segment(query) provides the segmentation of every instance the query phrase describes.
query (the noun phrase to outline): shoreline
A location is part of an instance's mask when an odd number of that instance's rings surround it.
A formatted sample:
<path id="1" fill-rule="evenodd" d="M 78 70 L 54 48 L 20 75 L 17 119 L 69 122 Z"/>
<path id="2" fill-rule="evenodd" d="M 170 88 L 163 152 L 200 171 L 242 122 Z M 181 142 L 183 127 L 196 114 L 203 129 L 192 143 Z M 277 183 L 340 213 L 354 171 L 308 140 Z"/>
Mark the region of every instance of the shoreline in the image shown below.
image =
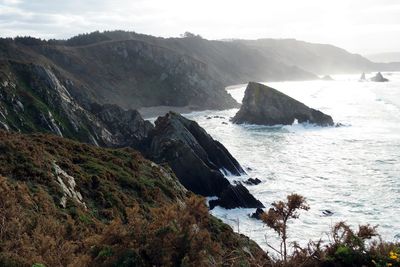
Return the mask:
<path id="1" fill-rule="evenodd" d="M 176 112 L 180 114 L 186 114 L 191 113 L 197 111 L 201 111 L 202 109 L 197 108 L 193 106 L 181 106 L 183 107 L 175 106 L 154 106 L 150 107 L 145 107 L 138 109 L 138 111 L 142 117 L 142 118 L 146 120 L 156 118 L 160 116 L 164 116 L 165 115 L 170 111 Z"/>
<path id="2" fill-rule="evenodd" d="M 166 114 L 170 111 L 176 112 L 182 114 L 188 114 L 193 112 L 200 111 L 209 110 L 195 106 L 167 106 L 161 105 L 163 106 L 159 106 L 143 107 L 136 110 L 141 114 L 142 118 L 146 120 L 149 119 L 153 119 Z M 232 85 L 225 87 L 225 89 L 228 92 L 232 90 L 235 90 L 239 88 L 245 87 L 248 83 L 244 84 L 240 84 Z"/>

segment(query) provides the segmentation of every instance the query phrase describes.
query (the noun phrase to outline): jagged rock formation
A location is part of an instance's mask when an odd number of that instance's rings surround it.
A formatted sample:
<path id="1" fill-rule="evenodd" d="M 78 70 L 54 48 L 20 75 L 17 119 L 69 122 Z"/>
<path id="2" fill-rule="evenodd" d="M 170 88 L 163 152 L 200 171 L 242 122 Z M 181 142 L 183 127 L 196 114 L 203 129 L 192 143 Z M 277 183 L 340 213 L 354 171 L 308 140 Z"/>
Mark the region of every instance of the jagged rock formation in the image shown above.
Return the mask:
<path id="1" fill-rule="evenodd" d="M 31 135 L 23 135 L 0 130 L 0 219 L 1 223 L 0 250 L 0 266 L 138 266 L 142 267 L 161 266 L 180 266 L 183 262 L 191 266 L 215 266 L 215 262 L 226 262 L 224 255 L 235 255 L 235 259 L 250 266 L 264 265 L 268 261 L 268 257 L 257 244 L 245 237 L 234 233 L 231 228 L 209 214 L 203 199 L 194 196 L 183 188 L 171 171 L 145 159 L 137 152 L 132 149 L 106 149 L 80 143 L 52 135 L 37 134 Z M 160 250 L 165 254 L 160 257 Z"/>
<path id="2" fill-rule="evenodd" d="M 389 80 L 383 77 L 384 76 L 380 73 L 382 72 L 378 72 L 375 76 L 371 78 L 371 81 L 376 82 L 388 82 Z"/>
<path id="3" fill-rule="evenodd" d="M 125 110 L 115 105 L 105 105 L 84 103 L 80 104 L 79 97 L 71 94 L 67 85 L 63 85 L 52 69 L 36 65 L 11 62 L 6 63 L 2 62 L 0 66 L 0 128 L 7 130 L 26 133 L 37 132 L 51 132 L 57 135 L 96 145 L 114 147 L 130 146 L 136 148 L 146 138 L 148 133 L 153 127 L 150 122 L 145 122 L 137 111 L 131 110 Z"/>
<path id="4" fill-rule="evenodd" d="M 156 121 L 154 130 L 150 133 L 150 147 L 146 154 L 153 160 L 158 163 L 166 163 L 170 166 L 181 182 L 186 188 L 198 194 L 206 196 L 217 196 L 222 199 L 217 203 L 225 208 L 242 207 L 257 207 L 263 205 L 255 199 L 243 185 L 231 186 L 229 182 L 222 173 L 227 173 L 235 175 L 239 175 L 245 173 L 240 165 L 226 149 L 222 144 L 215 140 L 203 129 L 195 122 L 191 121 L 176 113 L 170 112 L 163 117 L 159 117 Z"/>
<path id="5" fill-rule="evenodd" d="M 145 121 L 141 116 L 138 111 L 134 110 L 128 110 L 126 111 L 115 105 L 111 105 L 107 104 L 106 105 L 92 104 L 90 109 L 93 114 L 105 125 L 108 130 L 112 135 L 115 141 L 115 146 L 124 147 L 129 147 L 138 148 L 142 147 L 143 142 L 148 138 L 149 132 L 153 129 L 153 125 L 149 121 Z"/>
<path id="6" fill-rule="evenodd" d="M 361 82 L 367 81 L 366 78 L 365 73 L 363 72 L 359 80 Z"/>
<path id="7" fill-rule="evenodd" d="M 250 82 L 247 86 L 243 100 L 242 106 L 233 118 L 233 122 L 238 124 L 245 123 L 265 125 L 278 125 L 276 124 L 290 125 L 296 120 L 300 123 L 306 122 L 316 124 L 322 126 L 331 126 L 334 124 L 332 118 L 318 110 L 313 109 L 294 99 L 270 87 L 258 83 Z"/>

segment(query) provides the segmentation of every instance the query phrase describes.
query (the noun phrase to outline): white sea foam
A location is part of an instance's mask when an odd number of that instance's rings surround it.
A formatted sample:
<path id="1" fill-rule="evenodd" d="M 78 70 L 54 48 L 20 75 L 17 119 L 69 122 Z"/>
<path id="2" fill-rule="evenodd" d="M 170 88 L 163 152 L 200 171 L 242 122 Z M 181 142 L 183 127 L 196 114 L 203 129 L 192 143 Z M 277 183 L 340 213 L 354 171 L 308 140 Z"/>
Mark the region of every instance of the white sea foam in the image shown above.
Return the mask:
<path id="1" fill-rule="evenodd" d="M 304 195 L 312 208 L 307 212 L 302 213 L 300 219 L 290 224 L 289 234 L 291 239 L 304 243 L 311 239 L 326 238 L 330 228 L 334 223 L 343 220 L 356 227 L 359 224 L 369 223 L 374 225 L 379 224 L 378 230 L 385 240 L 394 240 L 400 237 L 400 157 L 400 73 L 392 73 L 389 83 L 358 82 L 359 75 L 332 76 L 336 82 L 320 81 L 268 83 L 268 85 L 281 91 L 308 105 L 332 116 L 335 121 L 344 124 L 344 127 L 321 127 L 305 124 L 295 124 L 287 126 L 234 125 L 228 120 L 235 115 L 238 109 L 200 112 L 186 115 L 195 120 L 216 139 L 223 143 L 244 168 L 249 167 L 248 175 L 242 177 L 228 176 L 231 182 L 244 180 L 250 177 L 258 177 L 263 183 L 246 187 L 268 207 L 273 201 L 282 199 L 288 194 L 294 192 Z M 255 210 L 241 209 L 227 210 L 217 207 L 211 212 L 230 225 L 237 232 L 239 218 L 239 231 L 251 237 L 267 250 L 266 237 L 269 243 L 276 245 L 278 241 L 275 234 L 258 221 L 247 216 Z M 245 86 L 228 90 L 239 102 L 243 98 Z M 324 209 L 334 212 L 331 216 L 324 216 Z M 212 116 L 221 116 L 226 119 L 216 119 Z"/>

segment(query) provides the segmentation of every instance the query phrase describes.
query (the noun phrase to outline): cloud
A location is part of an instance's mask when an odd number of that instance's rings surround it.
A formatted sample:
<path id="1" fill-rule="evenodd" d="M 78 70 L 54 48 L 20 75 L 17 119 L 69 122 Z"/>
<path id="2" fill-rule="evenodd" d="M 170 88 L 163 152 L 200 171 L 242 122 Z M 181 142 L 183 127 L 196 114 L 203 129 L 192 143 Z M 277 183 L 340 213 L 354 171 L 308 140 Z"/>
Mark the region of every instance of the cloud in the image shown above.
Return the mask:
<path id="1" fill-rule="evenodd" d="M 400 47 L 400 40 L 396 40 L 395 35 L 399 36 L 400 4 L 397 0 L 302 0 L 282 0 L 278 1 L 264 0 L 252 0 L 248 1 L 236 0 L 204 0 L 200 1 L 188 0 L 70 0 L 43 0 L 39 1 L 27 0 L 0 0 L 0 36 L 32 35 L 44 38 L 67 38 L 79 33 L 101 30 L 123 29 L 161 36 L 177 36 L 186 31 L 191 31 L 211 39 L 234 38 L 295 38 L 313 42 L 332 43 L 356 52 L 370 52 L 393 51 Z M 374 39 L 371 35 L 380 36 Z"/>

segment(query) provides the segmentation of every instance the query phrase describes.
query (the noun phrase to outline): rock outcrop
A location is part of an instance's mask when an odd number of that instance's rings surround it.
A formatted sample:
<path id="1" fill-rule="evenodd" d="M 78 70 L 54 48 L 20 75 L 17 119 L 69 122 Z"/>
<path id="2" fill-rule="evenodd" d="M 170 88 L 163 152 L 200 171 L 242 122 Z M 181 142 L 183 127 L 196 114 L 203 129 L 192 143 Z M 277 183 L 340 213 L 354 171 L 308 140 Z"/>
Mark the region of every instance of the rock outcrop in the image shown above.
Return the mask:
<path id="1" fill-rule="evenodd" d="M 251 178 L 247 179 L 247 180 L 242 183 L 244 183 L 248 185 L 257 185 L 261 183 L 261 180 L 257 178 Z"/>
<path id="2" fill-rule="evenodd" d="M 119 107 L 111 104 L 101 105 L 95 103 L 91 105 L 91 112 L 106 126 L 108 130 L 113 136 L 116 144 L 115 146 L 122 147 L 127 147 L 127 146 L 139 149 L 143 147 L 143 142 L 147 139 L 150 132 L 154 127 L 150 122 L 143 119 L 138 111 L 134 110 L 128 110 L 126 111 Z"/>
<path id="3" fill-rule="evenodd" d="M 244 123 L 264 125 L 275 125 L 279 124 L 288 125 L 293 124 L 296 119 L 300 123 L 306 122 L 322 126 L 330 126 L 334 125 L 333 119 L 330 116 L 323 113 L 321 111 L 310 108 L 304 104 L 282 93 L 277 90 L 262 84 L 253 82 L 250 82 L 247 86 L 243 100 L 242 106 L 232 120 L 235 123 L 239 124 Z"/>
<path id="4" fill-rule="evenodd" d="M 387 82 L 390 81 L 386 78 L 384 78 L 382 74 L 380 73 L 382 72 L 378 72 L 375 76 L 371 78 L 371 81 L 376 82 Z"/>
<path id="5" fill-rule="evenodd" d="M 213 206 L 220 205 L 227 208 L 244 207 L 258 207 L 262 204 L 253 197 L 243 185 L 231 185 L 228 180 L 224 177 L 224 174 L 240 175 L 245 173 L 240 165 L 222 144 L 215 140 L 202 128 L 195 122 L 187 119 L 180 115 L 172 112 L 170 112 L 164 116 L 157 119 L 155 123 L 155 127 L 150 135 L 149 148 L 146 153 L 148 157 L 157 163 L 167 163 L 172 169 L 182 184 L 188 189 L 195 193 L 205 196 L 217 196 L 221 198 L 218 202 L 214 202 Z"/>
<path id="6" fill-rule="evenodd" d="M 367 81 L 366 78 L 364 71 L 361 75 L 360 79 L 359 80 L 360 82 L 364 82 Z"/>
<path id="7" fill-rule="evenodd" d="M 261 220 L 261 216 L 265 213 L 263 209 L 261 208 L 257 208 L 255 212 L 251 214 L 250 213 L 250 217 L 256 219 Z"/>
<path id="8" fill-rule="evenodd" d="M 211 209 L 215 207 L 215 206 L 219 206 L 223 207 L 227 209 L 231 209 L 239 207 L 244 208 L 264 208 L 264 205 L 252 195 L 249 192 L 246 187 L 240 183 L 236 185 L 230 185 L 225 188 L 217 200 L 211 200 L 209 203 Z"/>

